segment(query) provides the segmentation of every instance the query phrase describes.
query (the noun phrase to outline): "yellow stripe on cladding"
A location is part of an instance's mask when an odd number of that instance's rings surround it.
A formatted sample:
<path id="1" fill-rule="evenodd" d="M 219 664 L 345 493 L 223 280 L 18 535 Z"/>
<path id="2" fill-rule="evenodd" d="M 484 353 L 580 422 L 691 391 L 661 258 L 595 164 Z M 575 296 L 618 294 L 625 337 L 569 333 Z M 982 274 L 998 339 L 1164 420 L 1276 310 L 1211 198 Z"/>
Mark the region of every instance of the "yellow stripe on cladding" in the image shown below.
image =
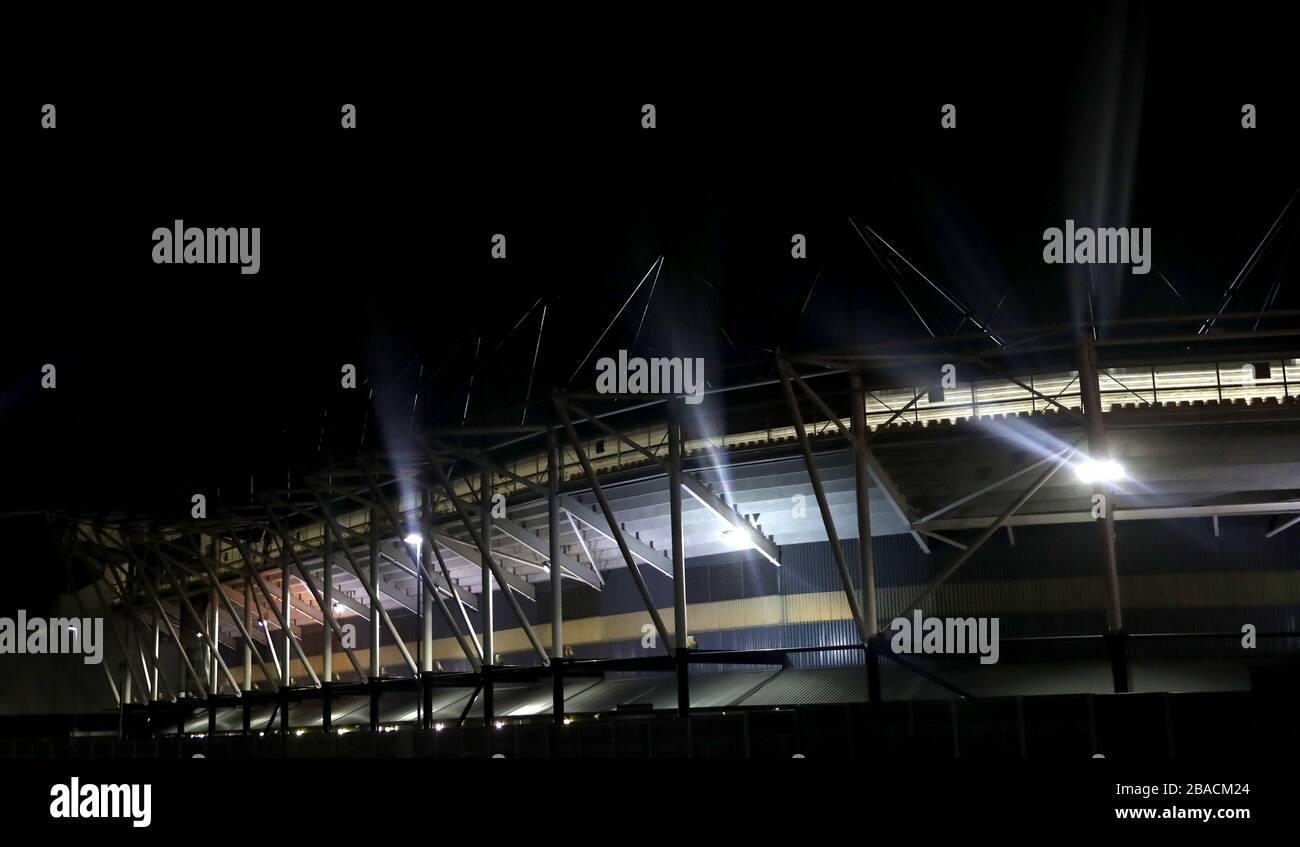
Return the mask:
<path id="1" fill-rule="evenodd" d="M 1162 575 L 1133 575 L 1121 577 L 1121 597 L 1125 609 L 1264 606 L 1300 604 L 1300 570 Z M 964 581 L 947 584 L 937 592 L 928 613 L 992 616 L 1014 614 L 1047 613 L 1079 609 L 1104 608 L 1104 585 L 1100 576 L 1004 581 Z M 688 604 L 690 631 L 698 633 L 783 624 L 846 620 L 851 616 L 842 590 Z M 643 611 L 565 621 L 565 639 L 567 644 L 580 645 L 641 639 L 651 617 Z M 921 584 L 880 589 L 879 604 L 883 615 L 892 614 L 921 590 Z M 525 652 L 532 648 L 521 628 L 496 631 L 498 653 Z M 434 657 L 440 661 L 464 658 L 455 639 L 448 637 L 434 641 Z M 395 644 L 381 648 L 381 662 L 387 666 L 404 662 Z M 535 626 L 540 642 L 550 644 L 550 625 Z M 343 652 L 334 653 L 335 668 L 351 668 Z M 368 662 L 368 650 L 354 650 L 364 667 Z M 664 620 L 671 625 L 672 608 L 659 609 Z M 419 645 L 413 641 L 407 644 L 413 655 Z M 260 679 L 260 668 L 254 668 L 255 677 Z M 297 676 L 302 667 L 295 661 Z"/>

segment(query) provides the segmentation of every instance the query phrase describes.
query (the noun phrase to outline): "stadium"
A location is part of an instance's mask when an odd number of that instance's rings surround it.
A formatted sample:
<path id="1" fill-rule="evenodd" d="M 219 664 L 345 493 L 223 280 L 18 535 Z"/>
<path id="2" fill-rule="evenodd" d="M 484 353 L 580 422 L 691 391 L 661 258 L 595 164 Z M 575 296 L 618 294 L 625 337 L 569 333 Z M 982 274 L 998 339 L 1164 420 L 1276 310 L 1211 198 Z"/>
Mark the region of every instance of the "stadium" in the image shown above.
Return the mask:
<path id="1" fill-rule="evenodd" d="M 465 427 L 421 433 L 409 452 L 366 455 L 219 515 L 176 520 L 120 514 L 69 517 L 51 526 L 79 589 L 64 597 L 64 614 L 107 618 L 106 660 L 81 672 L 75 736 L 13 742 L 27 754 L 186 748 L 237 756 L 277 747 L 287 755 L 346 755 L 363 750 L 420 755 L 744 755 L 849 752 L 868 741 L 966 755 L 1123 754 L 1134 737 L 1172 753 L 1207 744 L 1201 722 L 1251 714 L 1294 674 L 1297 593 L 1292 527 L 1300 521 L 1296 333 L 1239 331 L 1244 316 L 1226 312 L 1197 318 L 1218 331 L 1185 334 L 1174 321 L 1125 321 L 1105 343 L 1074 338 L 1070 325 L 949 336 L 942 363 L 928 342 L 774 357 L 771 378 L 714 387 L 698 407 L 673 398 L 569 392 L 547 398 L 558 425 Z M 890 622 L 917 612 L 998 619 L 1001 656 L 903 656 L 890 648 Z M 902 367 L 917 376 L 910 386 L 882 382 Z M 1020 369 L 1029 352 L 1048 370 Z M 1250 743 L 1216 732 L 1220 744 Z"/>
<path id="2" fill-rule="evenodd" d="M 35 92 L 59 110 L 26 144 L 17 238 L 32 258 L 9 298 L 14 327 L 0 338 L 0 542 L 8 555 L 0 614 L 0 760 L 658 758 L 1107 759 L 1283 758 L 1300 747 L 1293 714 L 1300 672 L 1300 332 L 1293 90 L 1273 97 L 1255 64 L 1209 64 L 1183 26 L 1126 7 L 1027 42 L 1000 64 L 987 45 L 889 57 L 879 44 L 802 77 L 765 58 L 742 79 L 595 76 L 584 53 L 575 85 L 559 55 L 520 75 L 492 67 L 449 91 L 357 85 L 240 101 L 239 121 L 217 121 L 206 104 Z M 183 230 L 228 233 L 232 250 L 174 255 L 149 237 Z M 202 153 L 225 163 L 220 174 L 179 185 L 139 179 Z M 100 279 L 109 267 L 124 281 L 62 297 L 65 279 Z M 86 226 L 73 250 L 60 236 L 73 212 Z M 1083 232 L 1106 240 L 1101 255 L 1074 241 Z"/>

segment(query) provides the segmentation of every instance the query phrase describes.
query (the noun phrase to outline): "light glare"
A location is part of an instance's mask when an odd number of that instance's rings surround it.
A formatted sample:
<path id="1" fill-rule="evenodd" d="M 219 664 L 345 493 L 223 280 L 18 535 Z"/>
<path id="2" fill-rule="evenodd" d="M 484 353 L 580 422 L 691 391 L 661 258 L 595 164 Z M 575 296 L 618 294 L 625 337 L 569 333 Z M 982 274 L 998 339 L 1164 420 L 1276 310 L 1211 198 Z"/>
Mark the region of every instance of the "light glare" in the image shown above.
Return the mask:
<path id="1" fill-rule="evenodd" d="M 1080 481 L 1085 483 L 1104 482 L 1112 482 L 1125 479 L 1127 475 L 1124 468 L 1119 462 L 1110 459 L 1098 461 L 1090 458 L 1075 466 L 1076 474 Z"/>
<path id="2" fill-rule="evenodd" d="M 723 531 L 721 535 L 722 542 L 729 548 L 733 550 L 743 550 L 750 549 L 752 545 L 747 537 L 746 533 L 734 528 L 730 528 Z"/>

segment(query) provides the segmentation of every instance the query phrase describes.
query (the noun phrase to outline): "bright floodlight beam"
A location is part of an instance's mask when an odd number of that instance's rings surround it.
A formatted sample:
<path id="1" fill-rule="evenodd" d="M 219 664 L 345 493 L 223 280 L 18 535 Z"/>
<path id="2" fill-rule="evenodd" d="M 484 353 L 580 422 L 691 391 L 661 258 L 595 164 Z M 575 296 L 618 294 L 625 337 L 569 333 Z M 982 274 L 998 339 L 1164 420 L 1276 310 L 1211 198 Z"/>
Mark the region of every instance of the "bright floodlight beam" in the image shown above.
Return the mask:
<path id="1" fill-rule="evenodd" d="M 1126 471 L 1120 463 L 1112 459 L 1099 460 L 1087 459 L 1075 466 L 1076 475 L 1081 482 L 1087 483 L 1120 481 L 1127 478 Z"/>
<path id="2" fill-rule="evenodd" d="M 416 532 L 412 532 L 405 536 L 403 540 L 406 544 L 418 547 L 422 545 L 423 539 L 422 535 Z"/>
<path id="3" fill-rule="evenodd" d="M 753 549 L 753 545 L 743 532 L 737 529 L 731 528 L 722 531 L 721 536 L 722 542 L 729 548 L 733 550 L 744 550 Z"/>

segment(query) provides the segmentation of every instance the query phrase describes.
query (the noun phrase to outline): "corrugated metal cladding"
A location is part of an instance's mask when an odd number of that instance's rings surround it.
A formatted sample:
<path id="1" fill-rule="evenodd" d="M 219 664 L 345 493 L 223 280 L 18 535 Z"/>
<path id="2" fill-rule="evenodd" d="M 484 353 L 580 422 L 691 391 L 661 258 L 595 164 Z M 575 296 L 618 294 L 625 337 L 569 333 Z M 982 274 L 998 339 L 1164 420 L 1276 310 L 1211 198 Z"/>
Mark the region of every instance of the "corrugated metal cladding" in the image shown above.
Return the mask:
<path id="1" fill-rule="evenodd" d="M 1265 539 L 1268 518 L 1222 518 L 1217 538 L 1210 519 L 1119 523 L 1117 545 L 1127 628 L 1133 632 L 1232 632 L 1251 622 L 1262 632 L 1300 629 L 1300 535 Z M 1081 525 L 1016 528 L 1014 546 L 1006 532 L 998 532 L 937 592 L 924 612 L 942 616 L 998 616 L 1003 638 L 1100 633 L 1104 627 L 1104 588 L 1095 527 Z M 784 546 L 779 569 L 752 555 L 726 554 L 688 561 L 688 599 L 692 606 L 692 631 L 703 649 L 726 649 L 827 646 L 857 642 L 834 561 L 826 542 Z M 936 541 L 927 556 L 908 534 L 873 538 L 883 624 L 961 552 Z M 566 618 L 575 612 L 569 596 L 585 591 L 582 612 L 609 615 L 642 610 L 628 574 L 613 570 L 605 592 L 566 590 Z M 793 655 L 795 667 L 852 665 L 861 661 L 860 652 Z M 579 655 L 645 655 L 639 642 L 582 646 Z M 649 578 L 662 609 L 671 606 L 670 583 L 653 573 Z M 851 574 L 858 574 L 858 541 L 842 541 Z M 952 533 L 959 541 L 970 542 L 978 532 Z"/>
<path id="2" fill-rule="evenodd" d="M 1265 539 L 1269 518 L 1221 518 L 1217 538 L 1210 519 L 1118 523 L 1116 533 L 1126 629 L 1133 633 L 1238 632 L 1248 622 L 1260 632 L 1300 631 L 1300 529 Z M 783 546 L 781 568 L 753 554 L 733 553 L 687 560 L 690 629 L 701 648 L 743 650 L 783 647 L 820 647 L 858 643 L 834 561 L 827 542 Z M 1006 532 L 997 532 L 925 605 L 927 616 L 997 616 L 1002 638 L 1097 634 L 1105 630 L 1104 587 L 1095 526 L 1017 527 L 1014 546 Z M 604 591 L 566 582 L 564 603 L 573 651 L 580 658 L 644 656 L 663 647 L 646 647 L 635 636 L 646 612 L 629 571 L 621 567 L 607 572 Z M 935 540 L 927 556 L 908 534 L 874 538 L 882 626 L 960 553 Z M 793 667 L 830 667 L 860 664 L 860 651 L 791 655 Z M 646 581 L 671 626 L 672 583 L 647 567 Z M 532 622 L 549 624 L 549 585 L 538 583 L 536 602 L 521 602 Z M 502 631 L 518 626 L 499 596 L 496 619 Z M 851 573 L 857 577 L 858 540 L 842 542 Z M 418 631 L 408 615 L 397 615 L 399 628 L 414 642 Z M 1282 640 L 1261 640 L 1256 656 L 1274 653 Z M 506 662 L 532 663 L 529 652 L 508 652 Z M 1231 648 L 1224 640 L 1221 647 L 1199 651 L 1195 655 L 1214 655 Z M 978 532 L 950 533 L 964 543 L 976 538 Z M 358 626 L 359 646 L 365 647 L 366 626 Z M 1193 648 L 1169 646 L 1170 655 Z"/>

